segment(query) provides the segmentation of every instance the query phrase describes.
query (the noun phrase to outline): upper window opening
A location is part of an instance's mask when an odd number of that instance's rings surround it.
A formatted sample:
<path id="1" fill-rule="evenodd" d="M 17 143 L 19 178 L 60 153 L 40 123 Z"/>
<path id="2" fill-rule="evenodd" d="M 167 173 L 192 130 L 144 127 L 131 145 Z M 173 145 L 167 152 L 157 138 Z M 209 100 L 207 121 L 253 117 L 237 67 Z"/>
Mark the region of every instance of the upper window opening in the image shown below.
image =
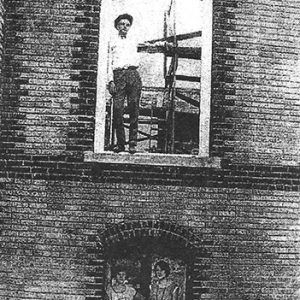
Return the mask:
<path id="1" fill-rule="evenodd" d="M 139 62 L 137 71 L 141 77 L 142 87 L 138 110 L 138 125 L 136 139 L 133 134 L 132 104 L 128 103 L 125 95 L 124 112 L 121 107 L 125 131 L 124 148 L 118 150 L 129 150 L 134 147 L 136 152 L 147 153 L 188 154 L 208 157 L 209 151 L 210 95 L 211 85 L 212 3 L 208 0 L 161 0 L 157 1 L 145 0 L 111 0 L 101 2 L 99 56 L 97 90 L 95 141 L 95 147 L 94 152 L 98 153 L 113 150 L 120 141 L 120 118 L 116 120 L 116 99 L 108 92 L 107 84 L 113 78 L 116 82 L 116 69 L 123 69 L 115 63 L 114 70 L 112 61 L 113 51 L 112 40 L 120 34 L 120 30 L 116 26 L 115 21 L 118 16 L 126 13 L 133 17 L 132 25 L 128 34 L 138 40 L 137 49 L 139 58 Z M 117 76 L 129 76 L 130 71 L 120 71 Z M 130 55 L 129 64 L 135 67 L 134 55 Z"/>

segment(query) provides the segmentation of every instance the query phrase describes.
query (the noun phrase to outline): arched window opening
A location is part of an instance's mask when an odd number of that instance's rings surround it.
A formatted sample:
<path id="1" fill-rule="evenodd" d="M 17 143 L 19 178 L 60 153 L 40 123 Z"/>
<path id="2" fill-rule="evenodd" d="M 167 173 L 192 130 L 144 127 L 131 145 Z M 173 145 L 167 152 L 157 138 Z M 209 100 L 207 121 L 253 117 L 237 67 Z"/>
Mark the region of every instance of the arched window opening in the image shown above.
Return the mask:
<path id="1" fill-rule="evenodd" d="M 99 240 L 99 244 L 104 261 L 102 272 L 103 280 L 103 298 L 107 299 L 107 294 L 112 293 L 112 287 L 117 281 L 117 274 L 121 271 L 126 274 L 126 285 L 134 289 L 137 293 L 138 297 L 133 299 L 156 299 L 159 294 L 158 299 L 165 300 L 160 293 L 161 273 L 161 269 L 166 272 L 165 276 L 168 287 L 176 297 L 167 299 L 184 300 L 193 298 L 193 283 L 195 279 L 194 273 L 196 257 L 198 257 L 200 252 L 198 246 L 197 237 L 190 231 L 175 225 L 163 222 L 147 222 L 144 224 L 124 224 L 116 225 L 112 228 L 107 229 Z"/>

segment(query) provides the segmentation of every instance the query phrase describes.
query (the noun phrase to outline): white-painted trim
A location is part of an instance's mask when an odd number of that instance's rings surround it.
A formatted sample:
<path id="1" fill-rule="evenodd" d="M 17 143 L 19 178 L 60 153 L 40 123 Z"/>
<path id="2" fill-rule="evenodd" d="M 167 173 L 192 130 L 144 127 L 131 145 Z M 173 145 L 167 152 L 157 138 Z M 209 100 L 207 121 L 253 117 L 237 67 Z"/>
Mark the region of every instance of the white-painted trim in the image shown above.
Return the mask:
<path id="1" fill-rule="evenodd" d="M 98 59 L 97 85 L 96 98 L 95 126 L 94 147 L 94 152 L 99 153 L 104 152 L 105 136 L 105 125 L 106 103 L 107 75 L 108 57 L 108 49 L 109 37 L 112 24 L 111 15 L 111 0 L 101 0 L 100 16 L 101 15 L 100 19 L 99 30 L 100 34 L 99 38 Z"/>
<path id="2" fill-rule="evenodd" d="M 202 39 L 201 74 L 200 107 L 199 118 L 199 156 L 204 157 L 209 156 L 210 129 L 211 99 L 211 83 L 212 61 L 212 29 L 213 9 L 213 5 L 212 0 L 203 0 L 203 22 Z"/>
<path id="3" fill-rule="evenodd" d="M 202 41 L 201 78 L 199 121 L 199 157 L 208 157 L 209 155 L 210 129 L 211 99 L 211 81 L 212 59 L 212 29 L 213 7 L 212 0 L 203 0 L 203 20 Z M 112 14 L 111 9 L 112 5 L 111 0 L 101 0 L 100 18 L 99 31 L 100 31 L 98 57 L 97 88 L 95 122 L 94 153 L 100 153 L 104 152 L 105 134 L 106 95 L 107 95 L 106 87 L 107 81 L 108 50 L 109 36 L 111 31 L 112 21 Z"/>
<path id="4" fill-rule="evenodd" d="M 180 167 L 212 168 L 221 168 L 221 159 L 217 157 L 200 157 L 196 155 L 184 155 L 170 154 L 148 153 L 142 153 L 130 154 L 125 152 L 117 153 L 110 152 L 108 151 L 104 153 L 94 153 L 89 151 L 84 153 L 84 162 L 118 164 L 141 165 L 171 166 Z"/>

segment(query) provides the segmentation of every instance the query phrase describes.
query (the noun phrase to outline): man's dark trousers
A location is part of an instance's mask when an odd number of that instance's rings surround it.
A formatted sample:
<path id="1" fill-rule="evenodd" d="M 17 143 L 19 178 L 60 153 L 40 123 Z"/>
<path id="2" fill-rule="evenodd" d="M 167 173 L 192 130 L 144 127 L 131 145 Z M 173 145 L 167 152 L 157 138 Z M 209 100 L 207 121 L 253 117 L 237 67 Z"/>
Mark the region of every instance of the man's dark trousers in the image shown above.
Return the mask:
<path id="1" fill-rule="evenodd" d="M 136 146 L 137 142 L 138 125 L 139 107 L 140 95 L 141 97 L 142 84 L 140 76 L 136 67 L 132 67 L 127 69 L 120 69 L 114 70 L 114 81 L 116 88 L 116 93 L 114 96 L 114 127 L 116 130 L 117 144 L 119 148 L 125 147 L 125 134 L 123 117 L 124 113 L 124 106 L 125 98 L 127 97 L 129 113 L 130 120 L 129 135 L 129 146 Z"/>

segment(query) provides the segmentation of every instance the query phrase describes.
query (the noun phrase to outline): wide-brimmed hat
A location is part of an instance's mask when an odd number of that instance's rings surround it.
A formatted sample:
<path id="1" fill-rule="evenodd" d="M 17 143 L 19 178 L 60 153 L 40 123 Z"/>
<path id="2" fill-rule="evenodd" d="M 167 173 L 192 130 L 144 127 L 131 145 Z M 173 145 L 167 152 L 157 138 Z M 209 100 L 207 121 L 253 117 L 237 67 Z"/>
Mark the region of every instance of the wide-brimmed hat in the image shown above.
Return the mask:
<path id="1" fill-rule="evenodd" d="M 130 23 L 130 25 L 132 25 L 133 19 L 134 18 L 130 15 L 126 13 L 124 14 L 119 15 L 115 20 L 114 23 L 115 28 L 117 28 L 117 26 L 120 20 L 123 19 L 127 19 Z"/>

